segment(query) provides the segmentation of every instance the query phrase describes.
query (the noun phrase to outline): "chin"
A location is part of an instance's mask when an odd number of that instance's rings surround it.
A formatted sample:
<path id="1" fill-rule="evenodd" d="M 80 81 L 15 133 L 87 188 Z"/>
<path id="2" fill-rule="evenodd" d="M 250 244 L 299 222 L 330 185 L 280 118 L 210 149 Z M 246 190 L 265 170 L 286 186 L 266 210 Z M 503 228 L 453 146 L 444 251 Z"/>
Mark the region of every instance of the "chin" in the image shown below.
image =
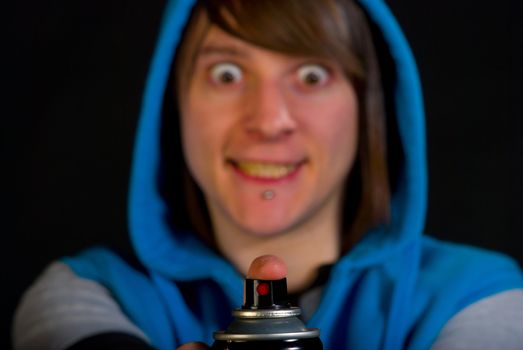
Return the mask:
<path id="1" fill-rule="evenodd" d="M 258 237 L 263 238 L 267 238 L 271 237 L 280 236 L 294 229 L 296 225 L 293 225 L 293 221 L 286 217 L 283 221 L 281 218 L 272 218 L 269 216 L 256 216 L 251 220 L 240 220 L 236 222 L 241 231 L 249 235 Z"/>
<path id="2" fill-rule="evenodd" d="M 246 236 L 262 238 L 266 238 L 280 236 L 294 230 L 307 221 L 307 205 L 308 201 L 306 197 L 302 195 L 301 198 L 297 199 L 290 195 L 284 195 L 281 191 L 276 198 L 272 200 L 264 200 L 260 199 L 259 192 L 256 192 L 254 197 L 251 193 L 227 197 L 223 195 L 223 200 L 210 202 L 210 213 L 214 222 L 222 223 L 224 229 L 232 230 Z"/>
<path id="3" fill-rule="evenodd" d="M 250 235 L 262 238 L 267 238 L 281 235 L 282 234 L 288 230 L 284 229 L 286 228 L 270 226 L 272 227 L 262 227 L 256 226 L 258 227 L 245 227 L 243 230 L 245 233 Z"/>

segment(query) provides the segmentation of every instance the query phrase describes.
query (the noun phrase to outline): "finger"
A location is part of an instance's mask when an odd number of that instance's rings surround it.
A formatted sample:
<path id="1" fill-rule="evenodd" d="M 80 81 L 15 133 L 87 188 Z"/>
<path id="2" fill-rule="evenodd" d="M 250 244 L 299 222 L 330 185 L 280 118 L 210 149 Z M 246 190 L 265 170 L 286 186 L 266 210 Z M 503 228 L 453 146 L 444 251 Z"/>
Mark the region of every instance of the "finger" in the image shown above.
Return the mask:
<path id="1" fill-rule="evenodd" d="M 207 350 L 211 349 L 204 343 L 200 342 L 191 342 L 185 344 L 180 347 L 177 348 L 177 350 Z"/>
<path id="2" fill-rule="evenodd" d="M 286 277 L 287 272 L 287 268 L 285 262 L 281 259 L 273 255 L 263 255 L 253 260 L 251 264 L 247 273 L 247 278 L 253 279 L 270 280 L 278 280 Z"/>

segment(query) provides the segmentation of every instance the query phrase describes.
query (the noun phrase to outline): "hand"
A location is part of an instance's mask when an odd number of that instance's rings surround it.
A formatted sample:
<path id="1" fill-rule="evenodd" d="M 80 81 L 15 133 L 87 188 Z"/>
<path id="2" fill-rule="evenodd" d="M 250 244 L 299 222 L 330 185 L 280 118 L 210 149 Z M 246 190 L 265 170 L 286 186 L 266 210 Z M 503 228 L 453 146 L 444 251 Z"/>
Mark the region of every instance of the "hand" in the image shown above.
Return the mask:
<path id="1" fill-rule="evenodd" d="M 200 342 L 191 342 L 185 344 L 180 347 L 177 348 L 177 350 L 207 350 L 211 349 L 204 343 Z"/>
<path id="2" fill-rule="evenodd" d="M 265 255 L 257 258 L 252 262 L 247 273 L 247 278 L 267 280 L 278 280 L 286 277 L 287 271 L 285 262 L 279 258 L 273 255 Z M 183 345 L 176 350 L 209 350 L 210 348 L 206 344 L 199 342 L 191 342 Z"/>

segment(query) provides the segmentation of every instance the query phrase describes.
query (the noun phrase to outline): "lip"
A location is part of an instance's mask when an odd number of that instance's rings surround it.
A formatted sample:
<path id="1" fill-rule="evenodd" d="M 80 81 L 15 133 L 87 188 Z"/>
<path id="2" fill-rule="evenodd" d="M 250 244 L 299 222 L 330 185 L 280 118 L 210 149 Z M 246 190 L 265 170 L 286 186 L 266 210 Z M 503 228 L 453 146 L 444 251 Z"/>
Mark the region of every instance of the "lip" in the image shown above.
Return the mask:
<path id="1" fill-rule="evenodd" d="M 227 159 L 226 164 L 231 167 L 235 174 L 239 175 L 242 179 L 262 184 L 278 184 L 291 181 L 297 177 L 302 167 L 307 161 L 303 160 L 295 162 L 262 160 L 243 160 Z M 266 166 L 269 168 L 287 168 L 283 175 L 279 176 L 276 175 L 266 176 L 257 175 L 252 173 L 248 173 L 244 168 L 248 166 L 251 167 L 262 167 Z M 292 169 L 288 168 L 292 167 Z"/>

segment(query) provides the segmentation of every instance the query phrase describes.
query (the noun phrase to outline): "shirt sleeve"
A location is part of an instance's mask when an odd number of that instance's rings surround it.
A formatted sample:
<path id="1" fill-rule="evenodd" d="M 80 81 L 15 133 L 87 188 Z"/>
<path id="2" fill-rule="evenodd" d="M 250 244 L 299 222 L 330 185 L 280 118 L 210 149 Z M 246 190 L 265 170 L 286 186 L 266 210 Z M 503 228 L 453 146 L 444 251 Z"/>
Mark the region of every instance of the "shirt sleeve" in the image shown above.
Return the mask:
<path id="1" fill-rule="evenodd" d="M 63 350 L 85 339 L 108 333 L 129 335 L 148 345 L 149 341 L 143 332 L 128 319 L 107 289 L 98 283 L 78 276 L 65 264 L 60 262 L 53 262 L 41 275 L 22 297 L 15 313 L 13 327 L 13 341 L 14 349 L 19 350 L 39 349 L 44 350 Z"/>
<path id="2" fill-rule="evenodd" d="M 431 350 L 458 350 L 473 349 L 477 350 L 498 349 L 511 350 L 522 349 L 523 339 L 523 289 L 512 289 L 481 300 L 467 307 L 450 319 L 444 327 L 433 345 Z"/>

